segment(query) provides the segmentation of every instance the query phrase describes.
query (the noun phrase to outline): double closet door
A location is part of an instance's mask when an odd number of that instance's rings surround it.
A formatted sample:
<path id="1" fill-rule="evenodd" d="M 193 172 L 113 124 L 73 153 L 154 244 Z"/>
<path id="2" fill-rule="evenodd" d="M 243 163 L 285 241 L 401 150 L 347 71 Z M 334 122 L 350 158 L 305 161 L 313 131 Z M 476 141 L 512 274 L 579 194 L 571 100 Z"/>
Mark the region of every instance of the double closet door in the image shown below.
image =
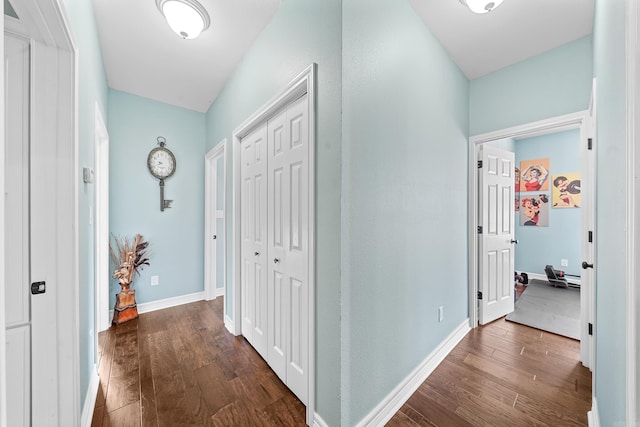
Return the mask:
<path id="1" fill-rule="evenodd" d="M 242 333 L 282 380 L 306 406 L 308 390 L 308 342 L 309 242 L 309 116 L 308 97 L 306 93 L 241 140 L 241 289 Z"/>

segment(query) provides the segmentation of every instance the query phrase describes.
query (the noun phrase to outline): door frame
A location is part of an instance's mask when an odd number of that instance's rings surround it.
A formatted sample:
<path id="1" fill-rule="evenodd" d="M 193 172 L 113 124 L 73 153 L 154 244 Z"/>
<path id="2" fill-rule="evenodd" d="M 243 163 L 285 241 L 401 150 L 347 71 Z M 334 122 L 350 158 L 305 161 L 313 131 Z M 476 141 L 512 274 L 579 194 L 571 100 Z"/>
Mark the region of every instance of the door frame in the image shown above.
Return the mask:
<path id="1" fill-rule="evenodd" d="M 204 264 L 205 270 L 204 275 L 204 290 L 205 300 L 211 300 L 225 295 L 225 291 L 227 279 L 226 265 L 227 261 L 226 250 L 226 232 L 222 235 L 222 242 L 223 252 L 222 256 L 223 280 L 223 285 L 221 293 L 216 287 L 217 266 L 217 242 L 212 237 L 212 231 L 217 229 L 217 224 L 216 220 L 222 218 L 224 231 L 226 231 L 226 218 L 227 214 L 226 204 L 226 189 L 227 139 L 225 138 L 217 144 L 205 155 L 205 223 L 204 246 Z M 214 208 L 217 198 L 217 178 L 218 174 L 217 167 L 217 161 L 221 156 L 223 160 L 222 169 L 223 182 L 222 189 L 223 207 L 222 209 L 223 213 L 221 217 L 213 214 L 220 210 Z M 212 185 L 212 178 L 216 178 L 216 185 Z"/>
<path id="2" fill-rule="evenodd" d="M 22 0 L 13 4 L 32 44 L 32 60 L 31 83 L 42 88 L 31 91 L 32 119 L 31 138 L 48 142 L 49 155 L 57 161 L 50 167 L 54 172 L 51 176 L 51 191 L 42 202 L 48 202 L 48 226 L 42 236 L 41 253 L 47 251 L 68 255 L 48 259 L 40 271 L 46 278 L 48 285 L 57 288 L 55 304 L 48 304 L 45 315 L 55 319 L 55 333 L 32 348 L 32 352 L 47 355 L 47 362 L 31 371 L 33 376 L 41 376 L 49 386 L 39 391 L 50 397 L 42 402 L 36 402 L 38 413 L 53 425 L 78 425 L 80 416 L 79 319 L 79 283 L 78 168 L 78 86 L 79 66 L 76 46 L 63 8 L 58 0 Z M 5 339 L 0 339 L 0 396 L 0 426 L 6 425 L 6 361 Z M 0 201 L 0 231 L 5 228 L 4 203 Z M 0 300 L 2 304 L 0 325 L 4 331 L 4 294 Z M 4 124 L 0 133 L 0 152 L 4 152 Z M 4 178 L 0 182 L 0 192 L 4 192 Z M 4 289 L 4 277 L 0 277 L 0 287 Z M 3 22 L 3 32 L 9 29 L 9 25 Z M 2 107 L 2 121 L 4 123 L 4 107 Z M 4 261 L 4 248 L 0 252 Z M 4 71 L 0 71 L 0 75 L 4 78 Z"/>
<path id="3" fill-rule="evenodd" d="M 479 283 L 478 272 L 479 272 L 478 259 L 479 254 L 477 229 L 478 223 L 478 182 L 477 165 L 480 144 L 507 138 L 520 138 L 537 136 L 572 129 L 580 129 L 580 144 L 587 144 L 587 139 L 593 137 L 592 121 L 589 110 L 579 112 L 560 116 L 470 137 L 468 149 L 469 157 L 469 224 L 468 228 L 469 248 L 468 268 L 469 272 L 469 293 L 468 304 L 470 327 L 475 329 L 478 325 L 478 318 L 477 295 Z M 592 282 L 588 292 L 581 292 L 581 349 L 580 354 L 582 363 L 587 367 L 595 368 L 595 338 L 588 334 L 588 323 L 593 323 L 595 316 L 595 286 Z M 595 182 L 595 165 L 582 156 L 581 163 L 589 172 L 591 182 Z M 590 218 L 595 219 L 595 198 L 590 198 L 589 213 L 594 215 Z M 582 235 L 587 236 L 588 226 L 587 221 L 582 221 Z M 581 241 L 582 253 L 585 253 L 587 243 L 584 237 Z M 586 151 L 581 148 L 581 156 Z"/>
<path id="4" fill-rule="evenodd" d="M 316 112 L 315 89 L 316 64 L 314 62 L 292 80 L 281 92 L 265 104 L 254 113 L 233 132 L 233 235 L 234 278 L 230 285 L 232 289 L 225 295 L 231 295 L 233 302 L 233 313 L 229 314 L 225 303 L 225 326 L 235 335 L 241 335 L 242 318 L 241 313 L 241 213 L 240 208 L 241 170 L 241 158 L 240 154 L 241 140 L 255 129 L 289 104 L 305 94 L 308 96 L 309 114 L 309 223 L 308 233 L 309 239 L 308 308 L 308 403 L 306 409 L 306 419 L 308 425 L 312 425 L 315 409 L 315 317 L 316 310 L 315 299 L 315 256 L 316 252 L 315 241 L 315 218 L 316 214 L 315 203 L 315 120 Z"/>
<path id="5" fill-rule="evenodd" d="M 98 333 L 109 328 L 110 324 L 109 319 L 109 246 L 110 242 L 109 231 L 109 136 L 100 107 L 96 101 L 94 109 L 95 110 L 94 129 L 95 199 L 95 218 L 95 246 L 94 250 L 95 298 L 95 348 L 97 353 L 98 345 Z"/>
<path id="6" fill-rule="evenodd" d="M 627 234 L 626 251 L 627 255 L 626 264 L 626 338 L 627 342 L 626 363 L 626 425 L 636 425 L 640 420 L 640 368 L 640 294 L 637 275 L 640 271 L 637 266 L 640 261 L 640 253 L 637 249 L 640 244 L 640 186 L 637 181 L 636 169 L 640 164 L 640 151 L 636 147 L 638 131 L 640 127 L 640 62 L 640 32 L 638 28 L 640 21 L 640 9 L 636 1 L 626 0 L 626 56 L 626 124 L 627 180 L 626 196 L 627 204 L 626 220 Z"/>

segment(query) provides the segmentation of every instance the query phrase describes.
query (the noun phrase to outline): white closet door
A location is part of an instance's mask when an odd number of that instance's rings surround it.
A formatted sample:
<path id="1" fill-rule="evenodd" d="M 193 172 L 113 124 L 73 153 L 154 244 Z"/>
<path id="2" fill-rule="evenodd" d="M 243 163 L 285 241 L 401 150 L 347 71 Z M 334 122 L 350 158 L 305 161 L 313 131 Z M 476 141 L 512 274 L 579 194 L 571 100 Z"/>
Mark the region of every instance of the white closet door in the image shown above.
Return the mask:
<path id="1" fill-rule="evenodd" d="M 242 208 L 242 247 L 241 251 L 242 263 L 241 281 L 242 295 L 242 333 L 261 355 L 266 359 L 267 349 L 267 268 L 265 264 L 267 260 L 267 128 L 266 124 L 242 140 L 241 155 Z"/>
<path id="2" fill-rule="evenodd" d="M 308 165 L 308 99 L 306 95 L 293 103 L 282 113 L 269 121 L 269 157 L 268 161 L 269 179 L 269 346 L 268 363 L 303 403 L 307 403 L 308 365 L 308 293 L 309 239 L 308 220 L 309 216 Z"/>
<path id="3" fill-rule="evenodd" d="M 5 294 L 7 353 L 7 426 L 31 425 L 31 377 L 30 354 L 31 330 L 30 295 L 30 264 L 29 229 L 30 225 L 29 188 L 29 59 L 29 43 L 5 33 L 5 139 L 6 143 L 4 172 L 6 188 L 5 196 L 5 246 Z"/>

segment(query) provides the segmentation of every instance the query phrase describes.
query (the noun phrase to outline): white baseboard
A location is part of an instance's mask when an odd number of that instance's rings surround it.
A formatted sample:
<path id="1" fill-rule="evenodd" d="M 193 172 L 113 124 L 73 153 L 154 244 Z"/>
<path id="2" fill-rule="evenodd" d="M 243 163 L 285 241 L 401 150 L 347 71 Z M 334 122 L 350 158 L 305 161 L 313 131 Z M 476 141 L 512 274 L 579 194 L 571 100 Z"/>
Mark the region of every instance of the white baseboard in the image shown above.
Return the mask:
<path id="1" fill-rule="evenodd" d="M 100 379 L 98 375 L 96 367 L 94 366 L 84 401 L 82 413 L 81 418 L 81 427 L 90 427 L 92 423 L 92 419 L 95 407 L 96 400 L 99 386 L 100 386 Z"/>
<path id="2" fill-rule="evenodd" d="M 431 352 L 417 368 L 413 371 L 388 395 L 366 416 L 357 424 L 358 427 L 379 426 L 385 425 L 397 412 L 418 388 L 471 329 L 469 325 L 469 319 L 465 319 L 454 331 Z"/>
<path id="3" fill-rule="evenodd" d="M 594 395 L 592 398 L 592 410 L 587 413 L 588 419 L 588 427 L 600 427 L 600 423 L 597 403 L 597 399 Z"/>
<path id="4" fill-rule="evenodd" d="M 313 423 L 313 427 L 329 427 L 327 423 L 321 418 L 319 414 L 315 413 L 314 416 Z"/>
<path id="5" fill-rule="evenodd" d="M 216 288 L 215 291 L 215 296 L 216 298 L 221 296 L 224 297 L 225 295 L 225 288 L 223 287 L 219 288 Z"/>
<path id="6" fill-rule="evenodd" d="M 137 304 L 138 313 L 141 314 L 158 310 L 172 307 L 193 302 L 204 300 L 204 291 L 178 296 L 145 303 Z M 110 310 L 110 318 L 113 318 L 114 310 Z"/>

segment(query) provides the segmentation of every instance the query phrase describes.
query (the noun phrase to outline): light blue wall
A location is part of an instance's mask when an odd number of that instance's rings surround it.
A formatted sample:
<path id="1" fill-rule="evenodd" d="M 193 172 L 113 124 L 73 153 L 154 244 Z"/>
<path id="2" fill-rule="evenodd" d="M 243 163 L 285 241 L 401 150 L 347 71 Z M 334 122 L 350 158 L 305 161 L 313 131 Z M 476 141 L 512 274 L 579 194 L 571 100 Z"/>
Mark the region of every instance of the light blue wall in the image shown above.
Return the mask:
<path id="1" fill-rule="evenodd" d="M 597 159 L 597 211 L 595 240 L 597 244 L 596 264 L 597 286 L 597 306 L 595 323 L 596 349 L 596 385 L 595 390 L 600 416 L 600 426 L 625 426 L 625 383 L 626 379 L 625 364 L 626 339 L 625 334 L 625 253 L 626 237 L 625 228 L 626 190 L 625 107 L 625 0 L 597 0 L 594 33 L 594 73 L 597 80 L 597 136 L 595 144 Z"/>
<path id="2" fill-rule="evenodd" d="M 283 89 L 295 76 L 312 63 L 317 63 L 316 172 L 316 314 L 316 372 L 322 374 L 316 376 L 316 410 L 330 426 L 340 426 L 340 231 L 341 127 L 341 0 L 286 0 L 243 60 L 219 97 L 207 112 L 207 149 L 211 148 L 224 138 L 232 142 L 232 131 L 255 111 Z M 229 255 L 227 267 L 228 274 L 226 306 L 228 313 L 233 313 L 233 302 L 229 287 L 233 280 L 233 257 Z M 231 191 L 227 191 L 227 218 L 233 218 Z M 230 154 L 227 173 L 227 181 L 231 186 L 233 161 Z M 232 220 L 227 222 L 227 236 L 231 236 Z M 229 238 L 227 249 L 229 254 L 233 255 L 233 247 Z"/>
<path id="3" fill-rule="evenodd" d="M 468 318 L 467 249 L 467 146 L 469 107 L 469 82 L 405 0 L 350 0 L 343 2 L 343 234 L 342 239 L 343 351 L 343 426 L 354 425 L 372 410 L 458 326 Z M 444 321 L 438 324 L 437 309 L 444 307 Z"/>
<path id="4" fill-rule="evenodd" d="M 110 230 L 114 235 L 132 237 L 139 232 L 150 243 L 151 261 L 134 280 L 133 288 L 136 292 L 137 304 L 203 291 L 204 211 L 204 174 L 205 118 L 204 114 L 118 91 L 109 90 L 110 180 Z M 157 136 L 166 137 L 167 147 L 175 154 L 177 167 L 174 175 L 165 181 L 165 198 L 174 200 L 170 208 L 160 212 L 159 181 L 150 174 L 146 164 L 148 153 L 157 146 Z M 115 293 L 121 291 L 117 279 L 111 279 L 110 294 L 110 306 L 115 304 Z M 159 285 L 151 287 L 149 278 L 153 275 L 159 276 Z"/>
<path id="5" fill-rule="evenodd" d="M 470 136 L 570 113 L 585 110 L 589 104 L 592 81 L 592 40 L 590 35 L 472 81 L 470 85 Z"/>
<path id="6" fill-rule="evenodd" d="M 516 166 L 523 160 L 546 158 L 550 158 L 549 185 L 549 190 L 532 193 L 520 192 L 520 201 L 525 197 L 544 193 L 548 195 L 549 227 L 520 226 L 520 212 L 516 212 L 516 219 L 515 236 L 519 241 L 515 253 L 515 270 L 541 274 L 545 274 L 544 269 L 545 265 L 549 264 L 570 274 L 581 275 L 581 209 L 577 208 L 554 209 L 551 202 L 552 176 L 567 173 L 580 173 L 581 169 L 580 146 L 580 131 L 576 129 L 562 132 L 517 140 L 515 146 Z M 563 268 L 560 264 L 561 259 L 568 259 L 568 266 Z"/>
<path id="7" fill-rule="evenodd" d="M 78 50 L 79 68 L 79 120 L 78 124 L 79 140 L 79 168 L 88 167 L 95 169 L 94 158 L 94 122 L 96 102 L 106 121 L 107 119 L 108 89 L 91 1 L 81 0 L 65 0 L 64 5 Z M 91 209 L 95 204 L 95 189 L 93 185 L 82 183 L 82 174 L 80 170 L 79 180 L 79 270 L 80 382 L 80 397 L 84 400 L 95 364 L 94 317 L 95 298 L 94 273 L 94 227 L 89 220 Z"/>

